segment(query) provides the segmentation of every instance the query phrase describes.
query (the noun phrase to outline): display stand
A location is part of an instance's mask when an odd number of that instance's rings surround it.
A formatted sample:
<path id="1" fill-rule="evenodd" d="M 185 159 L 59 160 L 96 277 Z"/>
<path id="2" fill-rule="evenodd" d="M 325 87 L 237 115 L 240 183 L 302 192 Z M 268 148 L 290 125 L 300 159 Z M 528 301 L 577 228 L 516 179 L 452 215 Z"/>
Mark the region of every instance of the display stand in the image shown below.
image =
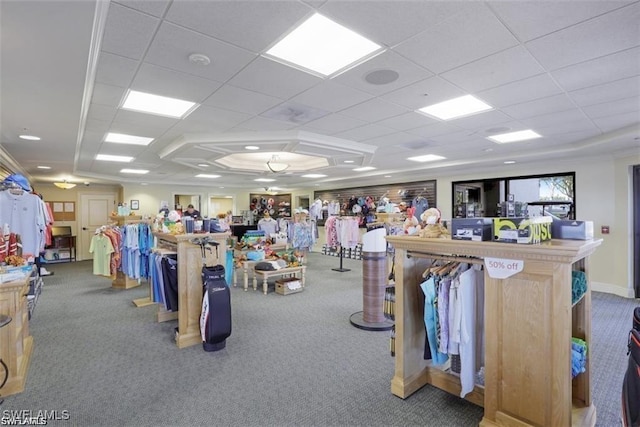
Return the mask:
<path id="1" fill-rule="evenodd" d="M 343 252 L 344 254 L 343 248 L 344 247 L 340 246 L 339 254 L 340 264 L 339 268 L 334 268 L 331 270 L 341 272 L 347 272 L 352 270 L 345 268 L 343 268 Z"/>
<path id="2" fill-rule="evenodd" d="M 112 287 L 116 289 L 130 289 L 141 285 L 140 280 L 130 278 L 123 273 L 122 271 L 118 270 L 114 279 L 112 283 Z M 129 224 L 139 223 L 142 222 L 142 216 L 111 216 L 109 217 L 113 225 L 122 226 Z"/>
<path id="3" fill-rule="evenodd" d="M 161 322 L 178 319 L 178 326 L 175 333 L 175 340 L 178 347 L 183 348 L 202 343 L 202 338 L 200 332 L 200 319 L 203 295 L 202 270 L 203 260 L 200 246 L 190 243 L 191 239 L 207 237 L 216 241 L 220 244 L 219 250 L 214 249 L 206 254 L 206 265 L 226 265 L 225 260 L 227 254 L 226 243 L 230 233 L 209 233 L 176 235 L 161 233 L 154 233 L 158 247 L 172 249 L 177 252 L 178 268 L 178 311 L 168 311 L 162 306 L 158 304 L 157 321 Z"/>
<path id="4" fill-rule="evenodd" d="M 0 329 L 0 358 L 7 367 L 8 373 L 8 379 L 1 391 L 3 396 L 15 394 L 24 391 L 33 348 L 33 339 L 30 334 L 27 299 L 30 277 L 28 276 L 23 279 L 5 283 L 0 283 L 0 313 L 13 320 Z"/>
<path id="5" fill-rule="evenodd" d="M 464 398 L 485 408 L 481 426 L 515 425 L 522 426 L 595 426 L 596 412 L 591 396 L 590 363 L 587 359 L 586 371 L 571 380 L 571 337 L 581 338 L 589 345 L 591 338 L 591 297 L 590 284 L 583 298 L 572 306 L 572 270 L 580 270 L 589 275 L 589 257 L 600 244 L 602 240 L 584 241 L 554 240 L 535 245 L 431 239 L 408 236 L 390 236 L 386 239 L 396 249 L 396 289 L 395 374 L 391 382 L 391 392 L 404 399 L 428 383 L 458 396 L 461 390 L 459 377 L 439 369 L 423 358 L 425 335 L 423 312 L 424 300 L 419 297 L 419 287 L 423 271 L 436 259 L 452 255 L 473 257 L 486 263 L 488 257 L 501 260 L 497 265 L 510 265 L 510 261 L 523 261 L 523 270 L 504 279 L 493 278 L 485 271 L 484 319 L 485 325 L 485 387 L 477 386 Z"/>

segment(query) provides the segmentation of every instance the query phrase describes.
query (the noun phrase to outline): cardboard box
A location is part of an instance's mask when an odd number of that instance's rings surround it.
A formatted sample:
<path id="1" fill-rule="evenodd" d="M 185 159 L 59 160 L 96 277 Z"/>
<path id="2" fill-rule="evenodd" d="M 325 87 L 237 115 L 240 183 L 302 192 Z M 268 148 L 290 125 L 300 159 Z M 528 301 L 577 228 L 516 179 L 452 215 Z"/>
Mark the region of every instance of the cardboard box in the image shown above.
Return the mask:
<path id="1" fill-rule="evenodd" d="M 509 243 L 530 244 L 535 244 L 552 239 L 552 234 L 551 225 L 552 221 L 552 217 L 533 217 L 529 218 L 521 217 L 516 217 L 512 218 L 493 218 L 493 229 L 494 241 Z"/>
<path id="2" fill-rule="evenodd" d="M 276 280 L 275 285 L 275 292 L 282 295 L 286 295 L 301 292 L 305 289 L 302 286 L 301 280 L 298 278 L 292 277 L 290 278 L 284 278 Z"/>
<path id="3" fill-rule="evenodd" d="M 461 240 L 484 241 L 491 241 L 493 238 L 493 218 L 455 218 L 451 220 L 450 226 L 452 239 Z"/>
<path id="4" fill-rule="evenodd" d="M 552 234 L 554 239 L 563 239 L 586 240 L 594 239 L 594 225 L 592 221 L 559 220 L 554 220 L 552 223 Z"/>

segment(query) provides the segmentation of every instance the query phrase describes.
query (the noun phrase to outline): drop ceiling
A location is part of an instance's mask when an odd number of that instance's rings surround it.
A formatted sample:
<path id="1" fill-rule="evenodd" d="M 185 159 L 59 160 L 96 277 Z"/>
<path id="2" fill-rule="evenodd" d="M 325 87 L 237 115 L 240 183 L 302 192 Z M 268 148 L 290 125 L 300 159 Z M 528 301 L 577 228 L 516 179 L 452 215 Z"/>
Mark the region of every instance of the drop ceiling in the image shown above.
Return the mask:
<path id="1" fill-rule="evenodd" d="M 245 189 L 260 187 L 255 178 L 276 178 L 272 185 L 288 190 L 316 185 L 336 187 L 396 181 L 499 168 L 507 159 L 523 164 L 548 160 L 640 153 L 640 2 L 636 1 L 311 1 L 132 1 L 1 1 L 0 6 L 1 70 L 1 161 L 37 182 L 52 182 L 67 176 L 71 182 L 177 184 Z M 273 61 L 262 55 L 288 32 L 317 12 L 385 47 L 384 52 L 328 80 Z M 264 168 L 235 168 L 216 160 L 246 153 L 245 145 L 258 145 L 266 163 L 274 152 L 302 154 L 327 159 L 310 171 L 294 168 L 276 175 Z M 119 107 L 129 89 L 198 102 L 201 106 L 181 120 L 123 110 Z M 445 122 L 415 112 L 420 107 L 470 93 L 494 107 L 491 111 Z M 486 138 L 494 133 L 534 129 L 542 139 L 498 145 Z M 154 138 L 149 146 L 104 143 L 108 131 Z M 134 162 L 126 164 L 95 161 L 96 154 L 132 155 Z M 409 162 L 406 158 L 429 154 L 446 158 L 428 163 Z M 150 170 L 143 176 L 119 173 L 124 167 Z M 191 54 L 207 55 L 209 65 L 188 60 Z M 25 133 L 40 136 L 41 141 L 24 141 L 17 136 Z M 352 168 L 372 165 L 376 170 L 355 173 Z M 302 178 L 308 172 L 324 174 L 326 178 Z M 221 175 L 215 179 L 194 177 L 198 174 Z"/>

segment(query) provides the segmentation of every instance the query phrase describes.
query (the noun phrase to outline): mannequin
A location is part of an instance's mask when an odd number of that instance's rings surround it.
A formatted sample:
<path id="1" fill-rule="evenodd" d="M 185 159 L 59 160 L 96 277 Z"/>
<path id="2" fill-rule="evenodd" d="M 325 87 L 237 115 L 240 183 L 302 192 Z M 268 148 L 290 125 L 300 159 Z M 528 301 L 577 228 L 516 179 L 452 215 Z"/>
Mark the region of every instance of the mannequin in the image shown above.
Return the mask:
<path id="1" fill-rule="evenodd" d="M 278 232 L 278 223 L 270 216 L 269 212 L 265 212 L 263 217 L 258 223 L 258 229 L 264 231 L 267 237 Z"/>

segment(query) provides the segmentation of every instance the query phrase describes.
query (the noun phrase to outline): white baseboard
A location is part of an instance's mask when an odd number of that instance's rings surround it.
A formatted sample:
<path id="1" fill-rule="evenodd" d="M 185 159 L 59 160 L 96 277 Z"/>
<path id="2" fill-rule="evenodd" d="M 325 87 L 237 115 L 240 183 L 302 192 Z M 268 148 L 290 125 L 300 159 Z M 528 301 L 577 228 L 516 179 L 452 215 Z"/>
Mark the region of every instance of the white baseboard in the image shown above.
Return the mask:
<path id="1" fill-rule="evenodd" d="M 607 283 L 591 281 L 591 290 L 594 291 L 608 293 L 617 295 L 622 297 L 629 298 L 634 298 L 634 293 L 633 289 L 624 288 L 619 286 Z"/>

